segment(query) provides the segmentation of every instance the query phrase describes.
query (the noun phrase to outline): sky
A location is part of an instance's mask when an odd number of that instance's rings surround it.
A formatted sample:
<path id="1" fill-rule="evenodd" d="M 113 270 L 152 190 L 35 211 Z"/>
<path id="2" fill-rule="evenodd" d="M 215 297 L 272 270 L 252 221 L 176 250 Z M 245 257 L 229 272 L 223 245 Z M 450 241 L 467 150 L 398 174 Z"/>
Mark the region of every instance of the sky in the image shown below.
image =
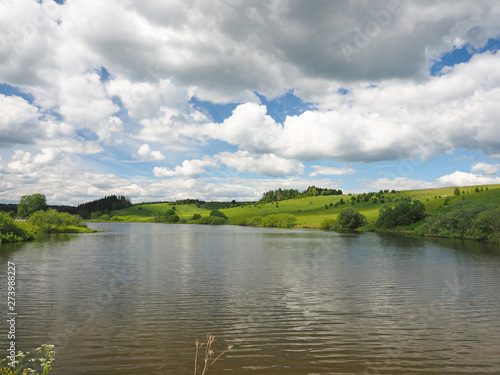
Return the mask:
<path id="1" fill-rule="evenodd" d="M 500 183 L 500 10 L 498 1 L 419 1 L 193 0 L 0 0 L 0 202 L 15 203 L 25 194 L 44 193 L 49 204 L 78 204 L 112 194 L 129 196 L 133 203 L 194 198 L 205 200 L 258 200 L 266 190 L 281 188 L 305 189 L 311 185 L 357 193 L 390 189 L 401 190 Z"/>

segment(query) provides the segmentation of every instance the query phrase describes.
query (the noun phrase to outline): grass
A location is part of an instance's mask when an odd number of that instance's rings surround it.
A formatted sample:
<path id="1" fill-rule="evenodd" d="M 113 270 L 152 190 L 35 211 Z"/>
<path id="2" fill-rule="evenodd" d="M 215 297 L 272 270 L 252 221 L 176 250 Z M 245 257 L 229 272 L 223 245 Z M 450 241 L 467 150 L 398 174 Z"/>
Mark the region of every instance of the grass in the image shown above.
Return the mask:
<path id="1" fill-rule="evenodd" d="M 426 207 L 427 213 L 431 215 L 448 210 L 453 205 L 466 201 L 494 203 L 500 206 L 500 185 L 484 185 L 479 193 L 475 192 L 476 186 L 459 187 L 461 193 L 458 197 L 454 195 L 455 187 L 415 190 L 399 191 L 395 193 L 383 193 L 385 203 L 381 203 L 378 197 L 377 203 L 369 202 L 356 203 L 352 207 L 349 195 L 335 196 L 321 196 L 301 198 L 282 201 L 278 203 L 263 203 L 253 202 L 242 206 L 220 209 L 229 219 L 228 224 L 237 224 L 257 216 L 264 217 L 272 214 L 289 213 L 297 217 L 297 227 L 312 228 L 318 228 L 322 220 L 329 218 L 335 218 L 343 208 L 351 207 L 365 216 L 371 224 L 377 220 L 380 208 L 385 204 L 398 198 L 407 197 L 420 200 Z M 182 219 L 189 220 L 196 213 L 207 217 L 211 210 L 197 207 L 193 204 L 187 205 L 172 205 L 172 203 L 150 203 L 148 204 L 137 204 L 125 209 L 111 212 L 109 216 L 118 216 L 120 221 L 133 222 L 153 222 L 153 217 L 160 213 L 164 213 L 169 209 L 176 206 L 176 213 Z M 333 207 L 341 199 L 345 200 L 346 204 Z"/>
<path id="2" fill-rule="evenodd" d="M 210 211 L 209 209 L 197 208 L 195 204 L 185 205 L 173 205 L 170 203 L 148 203 L 144 204 L 137 204 L 125 209 L 112 211 L 109 216 L 116 216 L 121 219 L 118 221 L 131 222 L 154 222 L 154 216 L 165 213 L 169 210 L 175 207 L 176 213 L 180 218 L 188 220 L 191 219 L 194 214 L 197 213 L 203 216 L 209 216 Z"/>

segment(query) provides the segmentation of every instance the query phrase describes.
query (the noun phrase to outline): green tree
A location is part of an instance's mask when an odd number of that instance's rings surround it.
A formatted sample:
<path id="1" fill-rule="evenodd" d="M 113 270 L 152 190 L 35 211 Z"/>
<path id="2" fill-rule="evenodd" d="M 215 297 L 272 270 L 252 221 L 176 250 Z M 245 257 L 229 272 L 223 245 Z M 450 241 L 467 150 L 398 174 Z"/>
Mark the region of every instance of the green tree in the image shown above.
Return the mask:
<path id="1" fill-rule="evenodd" d="M 40 210 L 44 210 L 47 208 L 46 199 L 45 195 L 41 194 L 34 194 L 30 195 L 26 195 L 22 196 L 18 205 L 18 214 L 23 217 L 30 216 L 35 212 Z"/>
<path id="2" fill-rule="evenodd" d="M 401 225 L 409 225 L 419 221 L 425 217 L 425 207 L 423 203 L 417 200 L 412 201 L 410 197 L 404 197 L 396 200 L 394 205 L 390 204 L 384 205 L 379 211 L 379 217 L 376 224 L 380 227 L 391 228 Z"/>
<path id="3" fill-rule="evenodd" d="M 195 213 L 192 218 L 192 220 L 197 220 L 201 219 L 202 216 L 200 214 L 196 213 Z"/>
<path id="4" fill-rule="evenodd" d="M 367 221 L 366 217 L 355 210 L 351 208 L 344 208 L 340 213 L 335 223 L 335 227 L 341 229 L 349 229 L 353 230 L 365 225 Z"/>
<path id="5" fill-rule="evenodd" d="M 224 213 L 218 210 L 212 210 L 210 213 L 210 217 L 220 217 L 227 220 L 228 218 Z"/>
<path id="6" fill-rule="evenodd" d="M 460 190 L 457 186 L 454 190 L 454 194 L 455 196 L 459 196 L 460 194 Z"/>

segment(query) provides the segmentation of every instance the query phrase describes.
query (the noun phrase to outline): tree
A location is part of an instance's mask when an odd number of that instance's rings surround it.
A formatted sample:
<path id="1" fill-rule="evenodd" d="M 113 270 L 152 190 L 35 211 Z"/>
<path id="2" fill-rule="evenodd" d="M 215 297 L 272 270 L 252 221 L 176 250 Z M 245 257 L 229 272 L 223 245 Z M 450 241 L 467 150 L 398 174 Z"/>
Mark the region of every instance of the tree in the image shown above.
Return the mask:
<path id="1" fill-rule="evenodd" d="M 412 201 L 410 197 L 404 197 L 396 200 L 394 206 L 390 204 L 383 206 L 379 211 L 379 217 L 376 224 L 380 227 L 391 228 L 400 225 L 409 225 L 419 221 L 425 217 L 425 207 L 423 203 L 417 200 Z"/>
<path id="2" fill-rule="evenodd" d="M 32 215 L 35 211 L 44 210 L 47 208 L 46 199 L 45 195 L 41 194 L 34 194 L 32 195 L 26 195 L 22 196 L 18 205 L 18 215 L 23 217 Z"/>
<path id="3" fill-rule="evenodd" d="M 201 219 L 202 216 L 200 214 L 196 213 L 195 213 L 192 218 L 192 220 L 197 220 Z"/>
<path id="4" fill-rule="evenodd" d="M 460 190 L 457 186 L 454 190 L 454 194 L 455 196 L 459 196 L 460 194 Z"/>
<path id="5" fill-rule="evenodd" d="M 344 208 L 340 213 L 335 223 L 335 227 L 342 229 L 349 229 L 353 230 L 358 228 L 364 225 L 368 222 L 367 221 L 366 217 L 355 210 L 351 208 Z"/>
<path id="6" fill-rule="evenodd" d="M 209 217 L 220 217 L 227 220 L 228 218 L 224 213 L 218 210 L 212 210 L 210 213 Z"/>

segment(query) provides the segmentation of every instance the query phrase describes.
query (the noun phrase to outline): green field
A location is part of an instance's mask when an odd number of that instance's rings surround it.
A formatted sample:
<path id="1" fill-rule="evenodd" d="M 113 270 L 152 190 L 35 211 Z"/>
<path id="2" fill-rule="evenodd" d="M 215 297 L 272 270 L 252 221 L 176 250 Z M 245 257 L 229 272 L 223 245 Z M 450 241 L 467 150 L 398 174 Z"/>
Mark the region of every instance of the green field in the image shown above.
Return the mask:
<path id="1" fill-rule="evenodd" d="M 327 218 L 335 218 L 341 210 L 347 207 L 353 208 L 367 217 L 369 222 L 374 222 L 378 217 L 379 210 L 383 205 L 402 197 L 407 197 L 420 200 L 425 206 L 429 215 L 447 210 L 455 204 L 466 201 L 476 202 L 481 201 L 500 205 L 500 185 L 484 185 L 477 188 L 483 191 L 475 192 L 476 186 L 459 187 L 461 193 L 458 197 L 454 195 L 455 187 L 431 189 L 401 191 L 394 193 L 385 193 L 377 199 L 377 203 L 369 202 L 356 203 L 351 206 L 351 197 L 358 194 L 337 196 L 323 196 L 307 197 L 281 201 L 277 203 L 248 203 L 242 206 L 221 209 L 229 218 L 229 224 L 237 224 L 256 216 L 264 217 L 273 214 L 289 213 L 297 216 L 297 227 L 317 228 L 322 221 Z M 209 215 L 210 209 L 197 207 L 193 204 L 185 205 L 176 205 L 172 203 L 149 203 L 147 204 L 136 204 L 126 209 L 111 212 L 109 216 L 114 216 L 113 220 L 132 222 L 153 222 L 155 216 L 175 207 L 177 215 L 189 222 L 195 212 L 205 217 Z M 333 206 L 342 199 L 346 201 L 344 205 Z M 445 206 L 445 199 L 449 200 Z"/>

